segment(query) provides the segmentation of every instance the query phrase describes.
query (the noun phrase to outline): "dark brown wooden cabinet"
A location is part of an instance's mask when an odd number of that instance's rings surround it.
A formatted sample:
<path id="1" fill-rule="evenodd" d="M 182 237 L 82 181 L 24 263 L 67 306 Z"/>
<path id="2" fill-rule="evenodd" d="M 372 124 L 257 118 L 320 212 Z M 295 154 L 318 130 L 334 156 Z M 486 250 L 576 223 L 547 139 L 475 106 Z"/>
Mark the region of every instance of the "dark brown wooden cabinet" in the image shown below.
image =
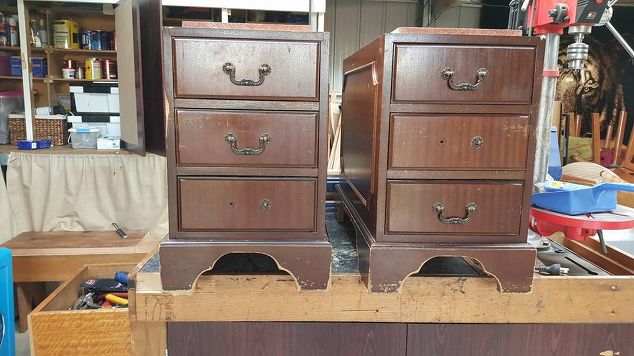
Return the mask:
<path id="1" fill-rule="evenodd" d="M 344 183 L 339 187 L 346 209 L 356 225 L 361 259 L 359 265 L 372 292 L 390 292 L 398 290 L 406 276 L 416 272 L 429 259 L 437 255 L 464 256 L 477 260 L 487 272 L 498 279 L 500 291 L 526 292 L 531 290 L 535 251 L 526 242 L 535 146 L 534 128 L 537 118 L 542 75 L 543 45 L 539 38 L 520 37 L 518 32 L 477 30 L 478 34 L 470 35 L 461 30 L 417 28 L 383 35 L 345 60 L 342 108 L 342 129 L 341 158 Z"/>
<path id="2" fill-rule="evenodd" d="M 196 28 L 165 28 L 163 35 L 166 112 L 170 234 L 160 249 L 161 275 L 164 289 L 190 289 L 201 272 L 211 268 L 220 257 L 229 253 L 259 253 L 271 256 L 279 266 L 294 276 L 300 289 L 325 289 L 329 285 L 331 249 L 325 229 L 325 204 L 327 148 L 328 33 Z"/>
<path id="3" fill-rule="evenodd" d="M 633 324 L 426 324 L 315 322 L 169 322 L 168 327 L 168 349 L 170 355 L 275 356 L 288 355 L 323 356 L 460 356 L 464 355 L 479 356 L 505 356 L 509 355 L 524 356 L 546 355 L 605 356 L 628 355 L 634 348 L 634 340 L 630 336 L 634 330 Z"/>

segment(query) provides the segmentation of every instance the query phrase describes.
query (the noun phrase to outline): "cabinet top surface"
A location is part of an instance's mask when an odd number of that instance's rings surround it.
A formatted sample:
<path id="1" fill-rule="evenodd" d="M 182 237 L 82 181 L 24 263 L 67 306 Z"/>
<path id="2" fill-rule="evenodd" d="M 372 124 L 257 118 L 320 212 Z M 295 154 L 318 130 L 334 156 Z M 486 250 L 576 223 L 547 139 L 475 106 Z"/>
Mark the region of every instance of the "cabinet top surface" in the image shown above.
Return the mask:
<path id="1" fill-rule="evenodd" d="M 165 36 L 181 37 L 218 38 L 234 38 L 238 39 L 242 38 L 253 39 L 268 39 L 291 40 L 302 40 L 325 41 L 329 39 L 329 32 L 323 32 L 287 31 L 266 30 L 240 29 L 210 28 L 195 28 L 173 27 L 164 27 L 163 31 Z"/>

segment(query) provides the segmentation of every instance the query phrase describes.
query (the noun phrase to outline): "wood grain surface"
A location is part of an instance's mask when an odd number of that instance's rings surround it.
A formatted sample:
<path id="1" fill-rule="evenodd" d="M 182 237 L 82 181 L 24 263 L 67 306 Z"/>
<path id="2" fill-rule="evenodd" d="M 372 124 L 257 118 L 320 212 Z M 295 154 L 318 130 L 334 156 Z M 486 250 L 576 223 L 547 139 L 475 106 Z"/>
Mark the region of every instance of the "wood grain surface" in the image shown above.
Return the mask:
<path id="1" fill-rule="evenodd" d="M 390 33 L 401 34 L 422 34 L 429 35 L 427 34 L 442 35 L 460 35 L 481 36 L 485 35 L 492 36 L 522 36 L 522 30 L 490 29 L 464 28 L 445 28 L 423 27 L 398 27 Z"/>
<path id="2" fill-rule="evenodd" d="M 500 282 L 501 290 L 507 292 L 530 292 L 534 252 L 529 245 L 518 246 L 526 237 L 534 161 L 535 143 L 534 122 L 538 115 L 544 47 L 541 39 L 517 36 L 517 32 L 474 31 L 449 29 L 400 30 L 380 36 L 344 60 L 344 74 L 350 73 L 344 83 L 342 115 L 342 160 L 344 182 L 341 193 L 349 202 L 348 215 L 354 215 L 357 231 L 363 231 L 361 239 L 367 243 L 360 253 L 359 265 L 368 273 L 368 284 L 372 291 L 395 292 L 406 276 L 432 256 L 479 256 Z M 470 222 L 462 224 L 442 224 L 431 206 L 443 201 L 445 217 L 464 218 L 467 203 L 479 205 Z M 359 183 L 346 175 L 348 161 L 355 162 L 351 172 L 363 172 L 370 182 L 367 196 L 359 193 Z M 366 80 L 352 81 L 352 76 L 373 65 L 377 68 Z M 344 147 L 358 147 L 364 144 L 364 161 L 358 160 L 359 152 Z M 498 181 L 500 190 L 476 184 Z M 510 257 L 503 244 L 518 244 Z M 482 193 L 482 205 L 472 199 Z M 375 116 L 365 115 L 371 107 Z M 465 189 L 466 180 L 475 185 Z M 411 190 L 397 189 L 408 185 Z M 407 184 L 415 178 L 417 184 Z M 347 119 L 355 122 L 346 126 Z"/>
<path id="3" fill-rule="evenodd" d="M 179 165 L 184 166 L 291 167 L 317 167 L 317 113 L 244 111 L 237 112 L 190 110 L 177 110 L 176 115 L 177 145 L 177 153 Z M 264 144 L 264 151 L 257 155 L 241 155 L 234 153 L 225 138 L 230 133 L 236 137 L 236 147 L 240 149 L 261 147 L 260 137 L 266 133 L 271 141 Z"/>
<path id="4" fill-rule="evenodd" d="M 370 323 L 237 323 L 168 323 L 168 346 L 170 355 L 200 355 L 210 356 L 221 355 L 244 356 L 259 355 L 263 356 L 296 355 L 364 355 L 369 356 L 406 355 L 407 324 Z"/>
<path id="5" fill-rule="evenodd" d="M 238 276 L 204 275 L 199 278 L 195 291 L 190 295 L 180 292 L 161 291 L 160 273 L 141 273 L 137 275 L 136 304 L 136 316 L 139 321 L 328 321 L 355 322 L 478 323 L 630 323 L 634 318 L 634 276 L 572 277 L 534 276 L 532 293 L 498 293 L 494 278 L 436 277 L 410 277 L 406 279 L 400 293 L 369 293 L 359 274 L 333 274 L 329 292 L 311 291 L 298 292 L 294 281 L 290 276 L 268 275 L 242 275 Z"/>
<path id="6" fill-rule="evenodd" d="M 530 103 L 532 99 L 535 59 L 535 49 L 531 47 L 512 47 L 489 45 L 458 45 L 396 44 L 394 78 L 392 98 L 396 102 L 444 102 L 453 104 L 462 103 L 484 104 L 489 103 Z M 482 67 L 488 71 L 488 75 L 482 82 L 478 89 L 463 91 L 450 89 L 446 80 L 441 77 L 441 72 L 447 67 L 455 72 L 453 80 L 456 83 L 476 83 L 476 72 Z"/>
<path id="7" fill-rule="evenodd" d="M 410 356 L 429 355 L 516 355 L 520 356 L 549 355 L 602 356 L 625 355 L 634 348 L 634 340 L 629 336 L 634 330 L 633 325 L 569 324 L 525 324 L 515 325 L 493 324 L 415 324 L 323 323 L 279 323 L 263 322 L 257 323 L 194 322 L 188 323 L 169 323 L 169 353 L 179 355 L 327 355 L 331 356 L 370 355 Z"/>
<path id="8" fill-rule="evenodd" d="M 524 356 L 547 355 L 604 356 L 628 355 L 634 348 L 634 338 L 630 337 L 634 331 L 634 325 L 624 325 L 586 324 L 582 325 L 560 324 L 545 324 L 505 325 L 478 324 L 466 325 L 410 324 L 408 328 L 407 345 L 407 355 L 507 355 Z"/>
<path id="9" fill-rule="evenodd" d="M 112 264 L 110 265 L 96 265 L 85 267 L 76 272 L 75 277 L 62 284 L 28 315 L 31 338 L 31 350 L 33 355 L 64 355 L 83 354 L 87 352 L 103 355 L 131 355 L 130 322 L 127 309 L 107 309 L 72 311 L 68 310 L 80 293 L 82 282 L 90 278 L 110 278 L 118 271 L 131 271 L 136 265 L 124 265 Z"/>
<path id="10" fill-rule="evenodd" d="M 96 253 L 134 252 L 134 247 L 138 245 L 142 239 L 148 235 L 148 231 L 126 231 L 128 238 L 124 239 L 114 231 L 90 231 L 78 232 L 57 231 L 53 232 L 25 232 L 6 242 L 1 246 L 11 249 L 14 256 L 53 255 L 80 255 L 90 253 Z"/>
<path id="11" fill-rule="evenodd" d="M 166 108 L 168 182 L 170 239 L 184 241 L 216 240 L 229 241 L 280 241 L 313 240 L 319 242 L 326 240 L 324 214 L 319 212 L 325 211 L 327 151 L 328 144 L 327 129 L 328 68 L 329 38 L 328 33 L 279 31 L 260 31 L 231 29 L 165 27 L 163 31 L 163 61 Z M 179 166 L 177 160 L 177 143 L 176 110 L 200 110 L 212 111 L 231 110 L 242 112 L 250 111 L 283 112 L 302 114 L 309 112 L 318 114 L 316 141 L 316 163 L 311 167 L 285 167 L 256 165 L 212 166 Z M 186 231 L 180 230 L 179 193 L 179 178 L 192 176 L 256 178 L 277 177 L 316 177 L 314 205 L 315 215 L 315 227 L 313 231 L 273 230 L 262 231 L 250 230 L 208 230 Z M 258 68 L 264 61 L 276 60 L 270 63 L 272 70 L 261 86 L 239 86 L 232 84 L 222 69 L 224 54 L 229 55 L 242 63 L 235 62 L 237 79 L 257 79 Z M 186 89 L 187 95 L 177 95 L 179 85 Z M 187 72 L 188 78 L 179 77 L 180 68 Z M 224 90 L 228 88 L 239 91 L 232 94 Z M 218 50 L 212 57 L 208 49 Z M 285 151 L 284 155 L 295 155 L 295 152 Z M 187 52 L 186 47 L 195 52 Z"/>
<path id="12" fill-rule="evenodd" d="M 386 211 L 387 216 L 386 233 L 394 234 L 405 233 L 454 233 L 477 234 L 500 234 L 517 235 L 522 211 L 522 199 L 523 185 L 519 183 L 493 183 L 485 181 L 460 181 L 448 183 L 444 181 L 389 181 Z M 444 209 L 443 216 L 464 218 L 467 216 L 465 211 L 468 204 L 475 203 L 478 207 L 467 224 L 446 224 L 441 222 L 437 214 L 432 207 L 437 202 L 443 203 Z M 478 241 L 475 236 L 473 242 Z"/>
<path id="13" fill-rule="evenodd" d="M 563 238 L 561 243 L 567 248 L 591 262 L 600 266 L 605 270 L 613 274 L 620 275 L 634 275 L 634 258 L 631 254 L 611 246 L 609 242 L 606 244 L 607 254 L 602 253 L 600 243 L 593 236 L 583 241 L 576 241 Z"/>
<path id="14" fill-rule="evenodd" d="M 315 231 L 315 210 L 316 184 L 315 179 L 276 180 L 268 179 L 184 179 L 179 179 L 180 201 L 179 207 L 180 213 L 180 228 L 185 231 L 190 230 L 222 230 L 226 231 L 237 230 L 282 230 Z M 263 201 L 269 201 L 270 207 L 261 206 Z"/>
<path id="15" fill-rule="evenodd" d="M 130 325 L 131 329 L 131 345 L 132 355 L 137 356 L 160 356 L 164 355 L 167 348 L 167 322 L 141 322 L 131 321 Z"/>
<path id="16" fill-rule="evenodd" d="M 39 314 L 31 313 L 29 327 L 33 340 L 32 346 L 33 355 L 58 355 L 62 356 L 83 354 L 89 350 L 91 354 L 102 355 L 131 355 L 130 332 L 130 323 L 126 310 L 97 310 L 92 312 L 76 311 L 61 311 L 53 313 Z"/>
<path id="17" fill-rule="evenodd" d="M 269 40 L 233 40 L 206 38 L 175 38 L 174 43 L 174 80 L 175 96 L 186 97 L 250 99 L 319 101 L 319 42 L 296 42 Z M 264 82 L 259 86 L 243 86 L 233 84 L 223 69 L 224 63 L 232 63 L 235 67 L 236 80 L 248 79 L 257 81 L 259 77 L 258 68 L 265 63 L 271 67 L 271 72 L 264 77 Z"/>
<path id="18" fill-rule="evenodd" d="M 346 94 L 342 99 L 342 146 L 341 150 L 346 159 L 342 164 L 342 172 L 348 180 L 352 182 L 352 186 L 360 197 L 366 201 L 370 200 L 374 182 L 371 169 L 374 159 L 373 139 L 375 138 L 374 127 L 372 123 L 376 117 L 376 108 L 372 105 L 368 105 L 368 100 L 375 96 L 378 88 L 373 82 L 376 74 L 375 64 L 373 63 L 354 72 L 345 74 L 344 90 Z"/>
<path id="19" fill-rule="evenodd" d="M 526 165 L 528 133 L 528 116 L 484 115 L 407 115 L 397 114 L 391 117 L 390 130 L 389 169 L 443 169 L 466 170 L 470 169 L 487 170 L 524 170 Z"/>
<path id="20" fill-rule="evenodd" d="M 224 23 L 218 22 L 196 21 L 182 21 L 181 27 L 186 28 L 198 28 L 219 29 L 242 30 L 255 30 L 278 31 L 307 32 L 311 31 L 311 25 L 299 25 L 283 24 L 271 23 L 267 24 L 253 23 Z"/>

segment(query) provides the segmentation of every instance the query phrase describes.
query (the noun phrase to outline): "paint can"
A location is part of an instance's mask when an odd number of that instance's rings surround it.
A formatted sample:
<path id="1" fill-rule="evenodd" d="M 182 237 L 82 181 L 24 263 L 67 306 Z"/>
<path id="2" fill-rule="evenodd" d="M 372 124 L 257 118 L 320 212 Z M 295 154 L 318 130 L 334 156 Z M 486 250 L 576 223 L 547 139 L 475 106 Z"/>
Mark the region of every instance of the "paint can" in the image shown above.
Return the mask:
<path id="1" fill-rule="evenodd" d="M 54 27 L 53 25 L 54 32 L 53 36 L 54 40 L 54 48 L 76 49 L 80 49 L 80 40 L 79 27 L 78 23 L 73 21 L 67 20 L 58 20 L 54 22 Z"/>
<path id="2" fill-rule="evenodd" d="M 117 64 L 115 60 L 109 59 L 103 59 L 102 62 L 102 73 L 103 79 L 117 79 Z"/>
<path id="3" fill-rule="evenodd" d="M 90 49 L 93 50 L 102 50 L 101 43 L 101 35 L 102 31 L 100 30 L 92 30 L 94 31 L 90 31 Z"/>
<path id="4" fill-rule="evenodd" d="M 100 49 L 103 50 L 111 50 L 111 33 L 107 31 L 100 31 Z"/>
<path id="5" fill-rule="evenodd" d="M 91 46 L 91 32 L 93 31 L 83 31 L 81 34 L 81 48 L 89 50 L 92 49 Z"/>
<path id="6" fill-rule="evenodd" d="M 102 79 L 101 62 L 98 58 L 86 58 L 85 63 L 85 75 L 86 79 L 97 80 Z"/>
<path id="7" fill-rule="evenodd" d="M 79 66 L 75 68 L 75 79 L 85 79 L 85 71 L 84 67 L 80 66 Z"/>

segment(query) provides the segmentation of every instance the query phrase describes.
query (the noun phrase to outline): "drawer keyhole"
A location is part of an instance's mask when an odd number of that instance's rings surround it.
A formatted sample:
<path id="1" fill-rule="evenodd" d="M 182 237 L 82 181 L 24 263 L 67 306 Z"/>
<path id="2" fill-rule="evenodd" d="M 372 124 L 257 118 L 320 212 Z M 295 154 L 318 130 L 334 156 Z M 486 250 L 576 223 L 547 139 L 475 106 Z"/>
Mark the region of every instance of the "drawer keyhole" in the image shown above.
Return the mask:
<path id="1" fill-rule="evenodd" d="M 484 139 L 482 137 L 478 136 L 472 138 L 471 143 L 472 147 L 476 148 L 480 148 L 482 147 L 484 143 Z"/>
<path id="2" fill-rule="evenodd" d="M 271 201 L 268 199 L 262 199 L 260 202 L 260 207 L 266 210 L 270 208 L 272 205 Z"/>

